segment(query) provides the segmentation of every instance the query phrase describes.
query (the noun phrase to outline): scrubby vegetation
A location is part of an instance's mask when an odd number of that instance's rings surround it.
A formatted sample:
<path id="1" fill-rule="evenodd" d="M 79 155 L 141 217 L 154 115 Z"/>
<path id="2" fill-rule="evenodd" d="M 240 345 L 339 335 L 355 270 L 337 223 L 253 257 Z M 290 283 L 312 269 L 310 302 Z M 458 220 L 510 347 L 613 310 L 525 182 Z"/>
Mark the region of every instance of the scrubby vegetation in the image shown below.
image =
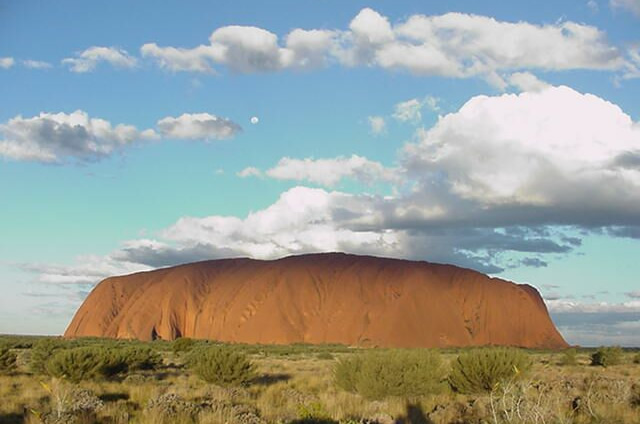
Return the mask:
<path id="1" fill-rule="evenodd" d="M 231 345 L 195 340 L 188 351 L 174 350 L 176 342 L 156 341 L 148 343 L 99 339 L 0 338 L 0 350 L 16 357 L 14 370 L 0 375 L 0 424 L 97 423 L 101 424 L 202 423 L 210 424 L 291 423 L 446 423 L 471 424 L 534 423 L 595 424 L 640 423 L 640 364 L 634 363 L 640 352 L 620 350 L 620 365 L 588 366 L 597 349 L 579 349 L 559 352 L 488 348 L 484 349 L 409 350 L 359 349 L 342 346 L 267 346 Z M 461 370 L 469 381 L 489 381 L 481 391 L 462 392 L 453 384 Z M 196 364 L 206 356 L 210 374 L 228 376 L 210 383 L 198 374 Z M 33 363 L 44 364 L 43 371 L 31 371 Z M 493 375 L 485 380 L 470 376 Z M 43 352 L 54 352 L 47 360 Z M 55 368 L 56 377 L 46 374 Z"/>
<path id="2" fill-rule="evenodd" d="M 485 392 L 490 392 L 496 389 L 498 384 L 521 378 L 528 372 L 531 364 L 529 357 L 523 350 L 511 348 L 481 348 L 460 354 L 452 364 L 449 379 L 451 386 L 455 391 L 467 394 Z"/>
<path id="3" fill-rule="evenodd" d="M 617 346 L 613 346 L 609 347 L 601 347 L 596 350 L 591 356 L 591 365 L 597 366 L 601 366 L 605 367 L 613 365 L 617 365 L 621 363 L 623 352 L 621 348 Z"/>
<path id="4" fill-rule="evenodd" d="M 337 364 L 335 370 L 335 380 L 337 385 L 348 391 L 360 394 L 369 399 L 382 399 L 389 396 L 412 398 L 441 392 L 446 378 L 446 372 L 440 355 L 433 350 L 389 350 L 387 351 L 369 351 L 365 353 L 342 359 Z"/>
<path id="5" fill-rule="evenodd" d="M 46 373 L 46 364 L 54 355 L 56 351 L 62 349 L 70 347 L 70 343 L 67 344 L 62 340 L 58 338 L 42 338 L 34 343 L 32 348 L 30 351 L 30 365 L 31 371 L 38 374 L 42 374 Z"/>
<path id="6" fill-rule="evenodd" d="M 193 339 L 187 338 L 179 338 L 172 342 L 172 348 L 175 353 L 188 352 L 196 345 L 196 343 Z"/>
<path id="7" fill-rule="evenodd" d="M 0 345 L 0 373 L 8 373 L 13 372 L 16 368 L 16 356 L 7 345 L 4 346 Z"/>
<path id="8" fill-rule="evenodd" d="M 104 350 L 94 347 L 79 347 L 70 349 L 61 349 L 53 355 L 53 357 L 46 362 L 45 368 L 48 374 L 52 376 L 67 379 L 73 382 L 78 382 L 83 380 L 102 379 L 112 377 L 128 369 L 123 357 L 110 350 Z"/>
<path id="9" fill-rule="evenodd" d="M 189 359 L 189 365 L 196 375 L 202 378 L 204 381 L 222 386 L 234 386 L 248 384 L 255 376 L 255 368 L 253 363 L 247 359 L 246 355 L 237 351 L 233 348 L 220 346 L 212 346 L 198 349 L 193 351 Z"/>
<path id="10" fill-rule="evenodd" d="M 120 349 L 113 349 L 110 351 L 116 360 L 122 363 L 126 367 L 126 371 L 151 370 L 159 368 L 162 364 L 162 357 L 158 352 L 147 346 L 128 346 Z"/>
<path id="11" fill-rule="evenodd" d="M 570 348 L 563 351 L 562 354 L 560 361 L 560 365 L 569 366 L 577 365 L 577 356 L 578 352 L 576 348 Z"/>

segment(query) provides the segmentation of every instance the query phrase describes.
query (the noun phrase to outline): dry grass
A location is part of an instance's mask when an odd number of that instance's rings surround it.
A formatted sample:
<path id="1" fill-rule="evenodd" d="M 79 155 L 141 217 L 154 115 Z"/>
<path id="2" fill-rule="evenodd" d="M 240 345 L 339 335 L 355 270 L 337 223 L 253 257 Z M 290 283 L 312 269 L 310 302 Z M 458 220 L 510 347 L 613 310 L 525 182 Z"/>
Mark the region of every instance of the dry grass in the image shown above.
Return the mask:
<path id="1" fill-rule="evenodd" d="M 89 422 L 117 424 L 122 423 L 256 423 L 260 422 L 283 423 L 304 419 L 308 422 L 386 422 L 465 423 L 557 423 L 577 424 L 590 423 L 640 423 L 640 364 L 632 362 L 636 353 L 625 352 L 623 364 L 605 368 L 589 366 L 590 351 L 578 351 L 576 365 L 563 365 L 562 353 L 532 352 L 533 368 L 527 378 L 517 382 L 503 384 L 487 395 L 463 395 L 448 391 L 442 394 L 414 399 L 387 398 L 381 401 L 369 401 L 360 396 L 337 388 L 333 380 L 333 368 L 336 360 L 346 354 L 344 348 L 332 353 L 334 360 L 298 349 L 293 355 L 258 353 L 251 356 L 261 377 L 245 388 L 223 388 L 205 383 L 181 366 L 181 357 L 169 351 L 163 352 L 166 367 L 156 372 L 139 372 L 118 381 L 86 381 L 73 386 L 89 390 L 102 400 L 103 406 Z M 20 361 L 19 371 L 11 375 L 0 375 L 0 424 L 43 422 L 42 417 L 56 409 L 56 396 L 69 389 L 69 383 L 52 381 L 50 377 L 34 375 L 28 373 L 25 358 L 29 349 L 17 349 Z M 173 415 L 162 409 L 149 408 L 150 402 L 175 393 L 176 405 L 182 405 Z M 448 351 L 443 354 L 447 363 L 455 358 L 457 353 Z"/>

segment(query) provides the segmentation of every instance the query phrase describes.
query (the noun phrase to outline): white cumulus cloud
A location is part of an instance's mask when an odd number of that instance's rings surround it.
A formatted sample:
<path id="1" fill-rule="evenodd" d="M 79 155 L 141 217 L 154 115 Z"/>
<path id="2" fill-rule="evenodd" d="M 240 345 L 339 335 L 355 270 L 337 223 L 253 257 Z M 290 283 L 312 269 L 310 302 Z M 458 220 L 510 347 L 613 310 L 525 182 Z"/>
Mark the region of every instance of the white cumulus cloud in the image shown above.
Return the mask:
<path id="1" fill-rule="evenodd" d="M 57 113 L 42 112 L 37 116 L 26 118 L 19 115 L 0 125 L 0 156 L 13 160 L 55 163 L 64 163 L 72 160 L 84 162 L 97 160 L 107 157 L 133 143 L 148 140 L 163 138 L 204 140 L 204 141 L 234 137 L 242 128 L 231 120 L 206 113 L 184 114 L 177 117 L 164 117 L 157 122 L 157 129 L 138 130 L 135 126 L 124 124 L 112 125 L 109 121 L 99 118 L 91 118 L 87 112 L 78 110 L 69 114 L 63 112 Z"/>
<path id="2" fill-rule="evenodd" d="M 604 32 L 593 26 L 567 21 L 541 25 L 527 22 L 507 22 L 484 16 L 459 13 L 449 13 L 442 15 L 413 15 L 393 25 L 389 18 L 370 8 L 364 8 L 356 15 L 345 29 L 307 29 L 295 28 L 280 40 L 278 36 L 266 29 L 250 26 L 226 26 L 215 29 L 209 39 L 209 43 L 190 48 L 169 46 L 161 47 L 152 42 L 141 46 L 142 55 L 156 60 L 160 67 L 175 71 L 213 72 L 215 65 L 225 66 L 233 71 L 242 73 L 267 72 L 293 68 L 314 68 L 334 63 L 350 66 L 368 66 L 408 71 L 414 74 L 464 78 L 479 76 L 503 90 L 507 83 L 499 74 L 507 71 L 588 69 L 618 71 L 628 67 L 628 61 L 616 46 L 610 44 Z"/>
<path id="3" fill-rule="evenodd" d="M 620 107 L 596 96 L 561 86 L 532 92 L 473 97 L 458 110 L 441 117 L 430 129 L 416 131 L 416 138 L 402 148 L 398 165 L 391 169 L 361 156 L 314 159 L 284 158 L 265 172 L 249 167 L 239 173 L 246 176 L 259 175 L 331 186 L 346 177 L 366 181 L 387 180 L 394 186 L 393 195 L 352 194 L 320 188 L 294 187 L 281 194 L 272 204 L 243 216 L 186 216 L 148 238 L 126 241 L 122 247 L 101 259 L 114 272 L 165 266 L 205 259 L 242 256 L 272 258 L 301 253 L 338 251 L 450 263 L 496 274 L 511 266 L 545 266 L 545 258 L 568 254 L 581 245 L 580 234 L 603 230 L 620 237 L 640 237 L 640 127 Z M 629 301 L 620 303 L 582 302 L 548 294 L 551 311 L 558 314 L 599 313 L 638 313 L 637 293 L 626 287 L 618 292 L 628 291 Z M 43 281 L 58 283 L 86 283 L 101 276 L 87 272 L 84 261 L 75 266 L 33 269 Z M 509 259 L 501 257 L 507 251 Z"/>
<path id="4" fill-rule="evenodd" d="M 338 34 L 336 31 L 314 29 L 310 30 L 305 30 L 297 28 L 290 32 L 286 37 L 285 49 L 283 55 L 283 66 L 287 67 L 302 68 L 314 68 L 324 66 L 327 62 L 330 52 L 335 51 Z"/>
<path id="5" fill-rule="evenodd" d="M 241 127 L 237 124 L 229 119 L 206 113 L 185 113 L 177 117 L 173 117 L 169 116 L 161 119 L 157 122 L 157 126 L 160 132 L 166 137 L 172 137 L 182 139 L 196 139 L 209 140 L 226 139 L 232 137 L 241 131 Z"/>
<path id="6" fill-rule="evenodd" d="M 551 86 L 551 85 L 541 80 L 533 74 L 529 72 L 515 72 L 510 75 L 508 80 L 510 85 L 516 88 L 521 91 L 540 91 Z"/>
<path id="7" fill-rule="evenodd" d="M 210 37 L 211 46 L 216 62 L 229 66 L 232 70 L 240 72 L 269 71 L 280 69 L 284 60 L 285 51 L 278 44 L 278 38 L 275 34 L 260 28 L 249 26 L 227 26 L 215 30 Z"/>
<path id="8" fill-rule="evenodd" d="M 160 68 L 166 69 L 175 72 L 181 71 L 200 72 L 205 72 L 209 73 L 213 72 L 212 62 L 216 56 L 210 46 L 202 45 L 192 48 L 160 47 L 155 43 L 146 43 L 140 49 L 142 57 L 153 58 Z"/>
<path id="9" fill-rule="evenodd" d="M 121 124 L 113 126 L 109 121 L 98 118 L 92 118 L 84 111 L 78 110 L 69 114 L 63 113 L 40 113 L 37 117 L 25 118 L 19 115 L 0 125 L 0 156 L 15 160 L 23 160 L 45 162 L 63 162 L 70 159 L 85 161 L 97 160 L 108 156 L 132 142 L 156 137 L 154 130 L 140 131 L 131 125 Z"/>
<path id="10" fill-rule="evenodd" d="M 334 218 L 335 211 L 341 208 L 354 209 L 356 200 L 350 195 L 338 192 L 330 192 L 320 189 L 295 187 L 282 194 L 276 202 L 264 209 L 251 213 L 244 219 L 234 217 L 216 216 L 202 218 L 184 217 L 163 232 L 164 238 L 180 245 L 215 246 L 216 249 L 224 249 L 257 258 L 273 258 L 294 253 L 349 250 L 349 245 L 366 252 L 367 246 L 374 246 L 391 251 L 396 239 L 395 234 L 375 231 L 356 231 L 345 228 L 340 228 Z"/>
<path id="11" fill-rule="evenodd" d="M 640 126 L 617 106 L 594 95 L 580 93 L 570 88 L 562 86 L 547 89 L 540 92 L 529 92 L 492 97 L 478 96 L 471 99 L 458 111 L 442 117 L 434 127 L 427 131 L 419 133 L 419 142 L 408 145 L 405 150 L 406 166 L 413 170 L 414 175 L 445 175 L 450 192 L 463 199 L 472 199 L 490 207 L 509 204 L 557 208 L 558 212 L 564 208 L 584 217 L 599 210 L 611 210 L 610 214 L 600 213 L 600 218 L 611 219 L 615 210 L 629 214 L 640 212 L 640 196 L 640 171 L 627 156 L 640 149 Z"/>
<path id="12" fill-rule="evenodd" d="M 595 27 L 567 21 L 554 24 L 538 25 L 525 22 L 502 22 L 489 17 L 458 13 L 448 13 L 440 16 L 415 15 L 393 28 L 399 40 L 389 45 L 389 53 L 384 48 L 378 53 L 382 61 L 389 54 L 393 59 L 387 65 L 406 68 L 416 73 L 433 73 L 458 76 L 482 74 L 502 69 L 519 69 L 526 68 L 552 70 L 575 69 L 618 69 L 624 62 L 618 50 L 608 44 L 605 34 Z M 399 48 L 413 55 L 403 57 L 392 52 Z"/>
<path id="13" fill-rule="evenodd" d="M 311 68 L 325 64 L 328 52 L 333 49 L 336 32 L 327 30 L 311 30 L 295 29 L 286 36 L 284 46 L 280 44 L 277 35 L 259 27 L 234 25 L 217 28 L 210 36 L 208 45 L 200 45 L 194 48 L 161 47 L 154 43 L 145 44 L 141 48 L 141 55 L 154 59 L 163 68 L 174 71 L 215 72 L 214 65 L 224 65 L 233 71 L 241 73 L 269 72 L 290 68 Z"/>

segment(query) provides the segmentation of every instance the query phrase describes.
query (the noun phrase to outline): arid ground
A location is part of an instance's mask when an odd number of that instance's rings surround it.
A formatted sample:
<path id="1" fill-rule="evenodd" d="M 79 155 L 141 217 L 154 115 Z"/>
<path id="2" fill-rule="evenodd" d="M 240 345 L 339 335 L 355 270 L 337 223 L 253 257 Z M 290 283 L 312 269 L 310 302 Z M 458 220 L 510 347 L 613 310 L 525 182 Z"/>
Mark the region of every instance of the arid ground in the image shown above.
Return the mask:
<path id="1" fill-rule="evenodd" d="M 94 339 L 66 340 L 50 338 L 3 336 L 0 342 L 5 348 L 4 357 L 16 357 L 16 367 L 6 366 L 0 378 L 0 423 L 128 423 L 361 423 L 625 423 L 640 423 L 640 350 L 622 350 L 614 365 L 600 366 L 592 365 L 595 349 L 555 351 L 523 351 L 532 366 L 526 371 L 517 369 L 490 389 L 473 393 L 463 393 L 452 384 L 452 373 L 459 356 L 474 351 L 469 349 L 428 351 L 428 358 L 437 357 L 442 373 L 428 394 L 414 395 L 410 387 L 404 395 L 397 395 L 394 388 L 382 384 L 377 392 L 366 391 L 364 385 L 348 392 L 339 381 L 337 367 L 353 358 L 366 356 L 372 350 L 333 345 L 301 345 L 279 346 L 249 345 L 217 345 L 213 347 L 235 352 L 253 365 L 251 379 L 235 384 L 206 382 L 198 371 L 188 365 L 190 356 L 199 349 L 212 348 L 212 343 L 182 339 L 172 342 L 157 341 L 145 343 Z M 64 357 L 60 351 L 101 351 L 113 353 L 127 348 L 153 354 L 157 361 L 152 366 L 115 370 L 108 377 L 88 374 L 72 374 L 87 364 L 78 360 L 67 376 L 57 372 L 51 362 Z M 405 351 L 375 350 L 383 356 L 388 353 L 402 356 Z M 374 383 L 381 383 L 387 376 L 374 374 Z M 412 350 L 420 356 L 427 350 Z"/>

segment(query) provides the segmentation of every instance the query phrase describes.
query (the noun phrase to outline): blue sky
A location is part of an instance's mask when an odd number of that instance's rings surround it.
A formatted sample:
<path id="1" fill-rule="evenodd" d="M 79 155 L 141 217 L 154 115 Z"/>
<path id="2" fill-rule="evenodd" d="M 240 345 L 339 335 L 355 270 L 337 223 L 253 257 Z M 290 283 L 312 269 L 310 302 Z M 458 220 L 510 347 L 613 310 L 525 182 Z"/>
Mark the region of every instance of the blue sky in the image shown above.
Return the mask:
<path id="1" fill-rule="evenodd" d="M 285 1 L 265 2 L 107 2 L 0 2 L 0 215 L 0 333 L 60 334 L 89 290 L 103 277 L 189 261 L 230 256 L 271 258 L 300 253 L 336 250 L 456 264 L 538 287 L 569 343 L 640 345 L 640 290 L 638 256 L 640 245 L 640 8 L 639 0 L 545 2 Z"/>

